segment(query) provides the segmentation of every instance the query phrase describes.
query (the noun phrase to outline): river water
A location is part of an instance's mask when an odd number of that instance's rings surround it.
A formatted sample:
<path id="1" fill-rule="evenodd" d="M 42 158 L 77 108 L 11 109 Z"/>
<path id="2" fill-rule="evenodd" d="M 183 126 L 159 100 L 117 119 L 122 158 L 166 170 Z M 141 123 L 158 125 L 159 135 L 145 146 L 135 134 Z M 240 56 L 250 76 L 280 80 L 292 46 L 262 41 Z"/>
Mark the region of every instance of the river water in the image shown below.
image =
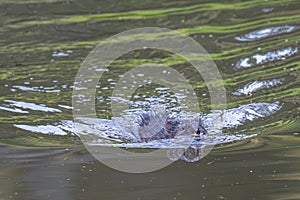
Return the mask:
<path id="1" fill-rule="evenodd" d="M 299 54 L 300 12 L 300 5 L 298 0 L 279 1 L 275 0 L 225 1 L 221 3 L 217 1 L 136 1 L 96 1 L 24 0 L 0 0 L 0 7 L 0 95 L 0 199 L 193 199 L 300 199 L 300 150 L 299 125 L 300 99 L 299 80 L 300 58 Z M 182 158 L 162 169 L 148 173 L 136 174 L 123 173 L 110 168 L 98 161 L 86 150 L 74 128 L 72 96 L 76 74 L 82 63 L 92 49 L 105 39 L 126 30 L 153 26 L 176 30 L 192 38 L 205 48 L 221 73 L 226 91 L 227 102 L 226 109 L 222 112 L 225 120 L 222 133 L 212 138 L 215 145 L 211 152 L 204 158 L 191 160 Z M 209 92 L 201 76 L 196 75 L 187 61 L 176 55 L 159 50 L 146 48 L 139 51 L 134 51 L 122 56 L 113 62 L 108 70 L 104 72 L 97 86 L 96 105 L 96 117 L 100 125 L 95 131 L 97 136 L 104 140 L 94 140 L 101 144 L 131 148 L 136 151 L 149 148 L 164 148 L 164 142 L 156 141 L 146 144 L 134 140 L 128 141 L 128 135 L 111 137 L 111 132 L 102 131 L 101 124 L 110 125 L 114 128 L 111 107 L 112 93 L 118 80 L 128 70 L 149 62 L 166 65 L 178 71 L 186 77 L 197 95 L 201 118 L 210 133 L 211 114 L 214 110 L 210 104 Z M 144 108 L 150 105 L 165 105 L 176 109 L 178 96 L 160 85 L 150 84 L 136 91 L 130 102 L 130 109 Z"/>

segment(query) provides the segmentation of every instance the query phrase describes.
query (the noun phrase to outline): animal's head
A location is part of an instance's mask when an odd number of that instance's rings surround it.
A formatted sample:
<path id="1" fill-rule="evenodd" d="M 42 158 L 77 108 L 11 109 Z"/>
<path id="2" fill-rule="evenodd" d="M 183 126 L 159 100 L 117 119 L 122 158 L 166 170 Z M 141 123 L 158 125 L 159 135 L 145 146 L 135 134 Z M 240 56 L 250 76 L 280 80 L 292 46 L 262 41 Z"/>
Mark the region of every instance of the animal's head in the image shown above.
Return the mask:
<path id="1" fill-rule="evenodd" d="M 177 132 L 179 128 L 179 123 L 180 125 L 179 119 L 175 117 L 167 117 L 166 121 L 165 126 L 166 131 L 172 135 L 172 136 L 176 136 L 175 135 Z"/>

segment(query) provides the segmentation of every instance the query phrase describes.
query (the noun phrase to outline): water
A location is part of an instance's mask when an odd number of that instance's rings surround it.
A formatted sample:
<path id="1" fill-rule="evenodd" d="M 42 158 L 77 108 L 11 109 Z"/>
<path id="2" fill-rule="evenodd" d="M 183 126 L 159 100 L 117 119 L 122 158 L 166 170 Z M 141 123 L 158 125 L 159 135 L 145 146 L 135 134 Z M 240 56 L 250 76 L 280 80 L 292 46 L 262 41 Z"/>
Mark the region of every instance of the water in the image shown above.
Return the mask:
<path id="1" fill-rule="evenodd" d="M 194 199 L 299 199 L 300 176 L 299 171 L 299 67 L 299 20 L 300 14 L 298 1 L 228 1 L 224 2 L 170 1 L 85 1 L 21 1 L 0 1 L 1 24 L 0 33 L 0 131 L 0 163 L 0 199 Z M 170 28 L 190 36 L 204 47 L 218 66 L 224 80 L 228 104 L 224 116 L 224 128 L 220 134 L 208 136 L 215 145 L 213 151 L 196 163 L 184 158 L 161 170 L 146 174 L 127 174 L 115 171 L 100 163 L 87 152 L 73 129 L 72 104 L 72 94 L 75 76 L 82 62 L 91 50 L 101 41 L 119 32 L 145 26 L 156 26 Z M 114 61 L 109 69 L 105 71 L 98 86 L 96 99 L 97 119 L 84 120 L 87 125 L 94 120 L 99 120 L 99 126 L 113 123 L 111 108 L 111 94 L 117 82 L 128 69 L 151 61 L 169 66 L 184 74 L 189 80 L 198 97 L 200 113 L 209 132 L 214 111 L 210 106 L 209 94 L 202 78 L 192 71 L 190 64 L 180 57 L 159 50 L 145 49 L 127 54 Z M 138 89 L 129 103 L 131 110 L 162 104 L 175 109 L 178 105 L 177 100 L 183 98 L 159 85 L 152 84 Z M 146 148 L 165 148 L 165 141 L 155 141 L 145 144 L 128 140 L 123 137 L 131 133 L 114 131 L 115 138 L 107 138 L 107 132 L 97 126 L 93 131 L 101 139 L 101 144 L 131 148 L 138 150 Z"/>

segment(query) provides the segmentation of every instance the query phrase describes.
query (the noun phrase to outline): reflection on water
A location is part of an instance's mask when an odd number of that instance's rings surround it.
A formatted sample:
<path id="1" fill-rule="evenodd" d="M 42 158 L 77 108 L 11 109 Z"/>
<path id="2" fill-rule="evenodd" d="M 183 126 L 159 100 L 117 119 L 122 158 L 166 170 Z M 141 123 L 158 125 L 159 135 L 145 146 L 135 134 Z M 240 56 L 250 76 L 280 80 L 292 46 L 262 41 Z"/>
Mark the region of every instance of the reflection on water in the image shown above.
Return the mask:
<path id="1" fill-rule="evenodd" d="M 262 54 L 256 54 L 246 58 L 241 59 L 236 65 L 237 68 L 247 68 L 252 67 L 256 65 L 261 65 L 270 62 L 281 60 L 286 60 L 287 58 L 292 56 L 298 53 L 298 47 L 293 47 L 295 48 L 289 47 L 281 49 L 274 51 L 269 52 Z"/>
<path id="2" fill-rule="evenodd" d="M 251 82 L 246 84 L 243 88 L 239 88 L 236 92 L 233 92 L 233 94 L 238 96 L 243 95 L 250 95 L 254 92 L 264 89 L 274 87 L 274 86 L 282 84 L 282 81 L 279 79 L 272 79 L 274 80 L 257 81 Z"/>
<path id="3" fill-rule="evenodd" d="M 19 101 L 8 100 L 4 100 L 5 103 L 10 103 L 8 104 L 4 104 L 4 106 L 11 107 L 15 107 L 24 109 L 40 111 L 47 112 L 62 112 L 59 109 L 51 108 L 41 104 L 40 105 L 32 103 Z M 16 111 L 16 110 L 17 109 L 13 110 Z M 25 111 L 20 111 L 23 112 Z"/>
<path id="4" fill-rule="evenodd" d="M 254 41 L 265 38 L 280 34 L 289 33 L 299 28 L 295 26 L 278 26 L 276 27 L 271 27 L 265 28 L 255 31 L 248 33 L 242 36 L 239 36 L 235 37 L 236 40 L 241 41 L 247 42 Z"/>
<path id="5" fill-rule="evenodd" d="M 33 126 L 27 125 L 15 124 L 14 126 L 18 128 L 20 128 L 29 131 L 38 133 L 54 135 L 67 135 L 67 134 L 64 130 L 63 132 L 63 128 L 58 127 L 51 125 L 47 125 Z"/>
<path id="6" fill-rule="evenodd" d="M 70 50 L 65 51 L 67 52 L 62 52 L 54 51 L 52 54 L 53 57 L 62 57 L 69 56 L 69 54 L 70 54 L 74 51 Z"/>
<path id="7" fill-rule="evenodd" d="M 276 136 L 258 139 L 249 143 L 241 143 L 243 149 L 237 146 L 233 146 L 229 148 L 217 148 L 201 161 L 193 164 L 180 161 L 154 173 L 132 175 L 111 170 L 95 160 L 92 156 L 81 148 L 59 149 L 17 149 L 5 147 L 1 147 L 1 179 L 6 181 L 0 181 L 1 191 L 1 198 L 6 199 L 41 199 L 45 198 L 62 199 L 99 199 L 99 196 L 109 199 L 159 199 L 163 197 L 169 199 L 218 199 L 297 199 L 299 195 L 299 137 L 291 135 L 286 135 L 284 140 L 280 137 Z"/>
<path id="8" fill-rule="evenodd" d="M 299 1 L 288 0 L 283 3 L 279 0 L 267 1 L 258 0 L 217 2 L 181 1 L 98 1 L 90 0 L 83 2 L 78 1 L 42 0 L 19 1 L 18 0 L 0 2 L 1 23 L 0 32 L 0 143 L 0 199 L 138 199 L 299 199 L 299 129 L 299 94 L 299 72 L 300 68 L 299 53 Z M 228 106 L 224 111 L 212 110 L 210 106 L 210 96 L 205 84 L 199 76 L 191 70 L 184 59 L 155 50 L 147 49 L 122 56 L 107 69 L 99 82 L 96 99 L 97 119 L 87 118 L 82 121 L 81 126 L 89 134 L 95 134 L 94 145 L 106 145 L 130 148 L 135 151 L 142 151 L 146 148 L 165 148 L 170 140 L 159 140 L 143 142 L 132 132 L 117 124 L 111 116 L 111 101 L 123 101 L 122 97 L 114 100 L 111 95 L 116 84 L 125 72 L 133 67 L 152 62 L 172 67 L 189 79 L 197 94 L 201 113 L 195 113 L 196 117 L 200 117 L 210 134 L 197 141 L 175 163 L 160 171 L 141 175 L 132 175 L 116 172 L 104 166 L 89 155 L 78 142 L 72 116 L 71 97 L 76 73 L 82 61 L 99 42 L 119 32 L 145 26 L 158 26 L 177 30 L 192 37 L 208 51 L 220 69 L 227 92 Z M 140 88 L 129 101 L 124 101 L 132 110 L 161 104 L 176 107 L 179 101 L 183 97 L 161 86 L 151 85 L 147 88 Z M 223 117 L 223 133 L 215 134 L 211 129 L 215 113 Z M 204 142 L 210 142 L 216 144 L 213 151 L 202 159 Z M 177 160 L 182 149 L 174 148 L 167 153 L 170 159 Z M 177 137 L 170 141 L 178 147 L 185 144 L 184 138 Z M 125 122 L 130 115 L 125 115 Z"/>
<path id="9" fill-rule="evenodd" d="M 24 86 L 16 85 L 12 87 L 14 88 L 16 88 L 11 90 L 14 92 L 16 91 L 15 89 L 18 89 L 24 91 L 28 91 L 43 92 L 49 92 L 47 93 L 54 92 L 60 92 L 60 90 L 49 87 L 48 88 L 46 87 L 41 86 L 37 87 Z"/>

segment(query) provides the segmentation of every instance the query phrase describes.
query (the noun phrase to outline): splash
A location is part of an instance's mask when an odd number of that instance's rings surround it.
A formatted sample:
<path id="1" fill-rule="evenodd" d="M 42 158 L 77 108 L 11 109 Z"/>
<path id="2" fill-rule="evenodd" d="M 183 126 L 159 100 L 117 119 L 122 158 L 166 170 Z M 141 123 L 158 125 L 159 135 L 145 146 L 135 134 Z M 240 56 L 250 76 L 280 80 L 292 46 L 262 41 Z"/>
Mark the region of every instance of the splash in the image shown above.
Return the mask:
<path id="1" fill-rule="evenodd" d="M 211 127 L 215 127 L 215 116 L 220 115 L 223 120 L 222 128 L 235 128 L 242 125 L 247 121 L 252 121 L 272 115 L 281 109 L 280 102 L 268 103 L 261 102 L 243 105 L 239 107 L 221 111 L 216 110 L 211 113 L 206 115 L 197 113 L 185 113 L 180 115 L 181 129 L 186 134 L 179 134 L 173 138 L 165 139 L 158 139 L 146 142 L 141 140 L 138 133 L 140 126 L 139 122 L 140 118 L 140 112 L 132 111 L 128 112 L 122 116 L 110 119 L 86 118 L 81 118 L 79 123 L 65 120 L 56 125 L 35 126 L 15 124 L 15 126 L 21 129 L 33 132 L 38 132 L 44 134 L 49 134 L 64 135 L 68 134 L 89 137 L 89 145 L 108 147 L 116 147 L 130 149 L 168 149 L 168 156 L 170 159 L 179 159 L 191 162 L 199 161 L 203 157 L 208 146 L 219 144 L 223 144 L 248 139 L 257 136 L 257 134 L 244 134 L 233 132 L 218 132 Z M 193 133 L 197 126 L 197 120 L 200 118 L 203 122 L 203 126 L 207 129 L 208 134 L 197 137 L 193 137 Z M 153 130 L 156 128 L 160 129 L 162 125 L 161 121 L 167 120 L 168 115 L 161 113 L 153 119 L 156 119 L 152 125 Z M 181 151 L 186 151 L 181 155 Z"/>

